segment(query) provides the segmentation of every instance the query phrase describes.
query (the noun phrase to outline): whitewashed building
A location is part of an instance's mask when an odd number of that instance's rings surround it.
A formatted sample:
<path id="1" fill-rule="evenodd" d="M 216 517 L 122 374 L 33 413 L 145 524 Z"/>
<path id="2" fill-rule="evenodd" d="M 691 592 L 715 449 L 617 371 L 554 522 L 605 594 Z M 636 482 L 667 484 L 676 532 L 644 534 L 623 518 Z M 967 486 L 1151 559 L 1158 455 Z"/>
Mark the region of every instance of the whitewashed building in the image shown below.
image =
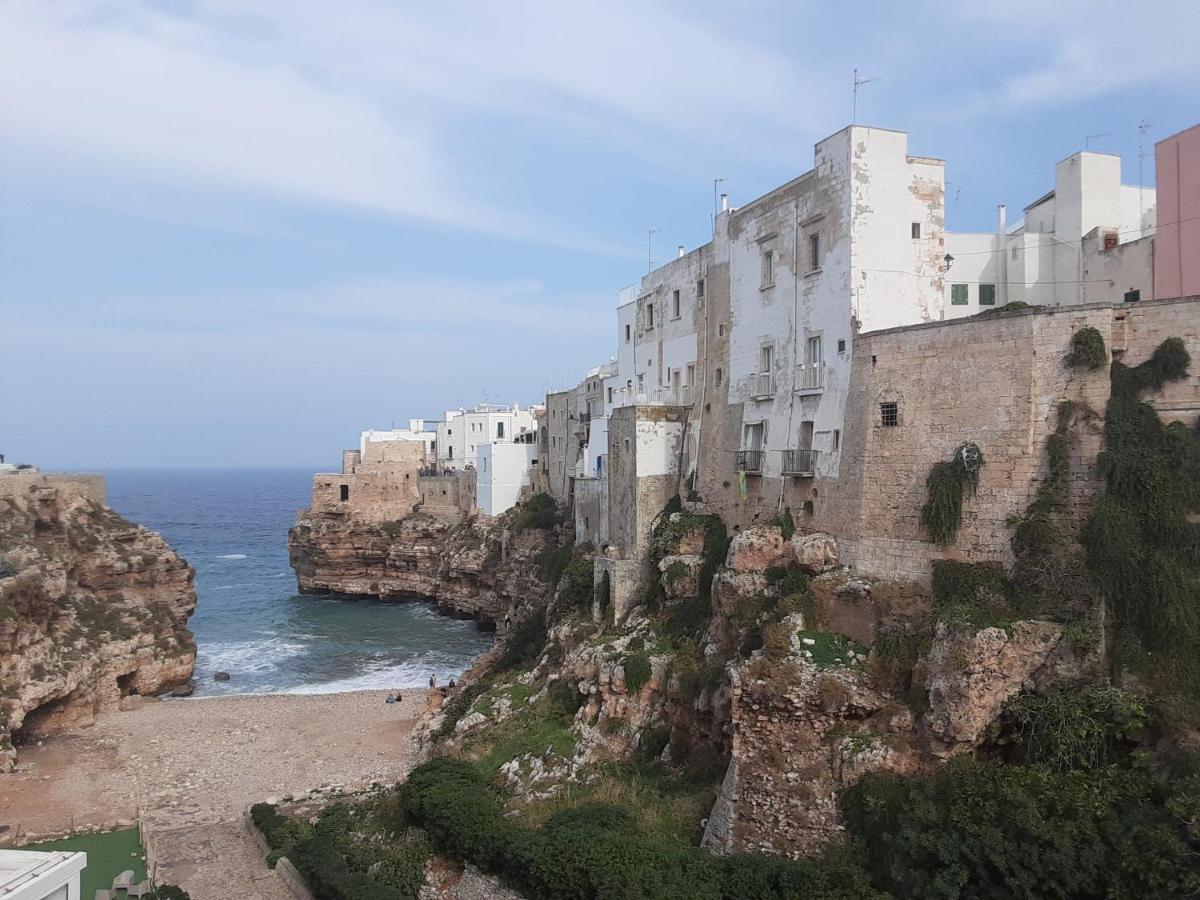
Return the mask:
<path id="1" fill-rule="evenodd" d="M 538 444 L 535 433 L 531 431 L 522 434 L 515 439 L 504 441 L 498 440 L 479 445 L 477 455 L 477 474 L 476 505 L 479 510 L 489 516 L 499 515 L 516 504 L 521 497 L 522 491 L 530 487 L 535 468 L 538 464 Z"/>
<path id="2" fill-rule="evenodd" d="M 81 900 L 81 873 L 87 863 L 87 854 L 82 852 L 58 851 L 45 852 L 22 850 L 0 849 L 0 896 L 6 900 Z"/>
<path id="3" fill-rule="evenodd" d="M 506 441 L 522 434 L 535 432 L 534 410 L 515 404 L 509 406 L 485 403 L 480 403 L 472 408 L 447 411 L 442 422 L 437 423 L 437 464 L 439 468 L 457 469 L 467 467 L 477 467 L 478 457 L 481 447 L 493 441 Z"/>

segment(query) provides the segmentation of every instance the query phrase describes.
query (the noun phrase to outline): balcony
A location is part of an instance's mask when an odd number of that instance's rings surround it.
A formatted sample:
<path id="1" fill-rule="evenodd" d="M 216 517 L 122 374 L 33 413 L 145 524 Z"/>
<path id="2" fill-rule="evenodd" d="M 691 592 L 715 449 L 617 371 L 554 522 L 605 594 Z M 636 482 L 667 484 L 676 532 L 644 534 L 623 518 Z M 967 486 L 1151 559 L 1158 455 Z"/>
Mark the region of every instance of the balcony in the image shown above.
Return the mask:
<path id="1" fill-rule="evenodd" d="M 752 399 L 765 399 L 773 397 L 775 392 L 775 386 L 773 373 L 769 372 L 763 372 L 752 376 Z"/>
<path id="2" fill-rule="evenodd" d="M 783 462 L 782 473 L 787 476 L 800 477 L 813 477 L 815 473 L 819 451 L 808 449 L 783 450 Z"/>
<path id="3" fill-rule="evenodd" d="M 817 393 L 823 391 L 825 383 L 826 367 L 822 362 L 818 364 L 796 366 L 796 374 L 795 391 L 802 393 Z"/>
<path id="4" fill-rule="evenodd" d="M 760 474 L 762 470 L 764 451 L 760 450 L 744 450 L 735 450 L 736 470 L 745 472 L 749 474 Z"/>
<path id="5" fill-rule="evenodd" d="M 634 405 L 667 406 L 691 406 L 693 402 L 693 388 L 689 385 L 681 386 L 658 386 L 641 390 L 626 388 L 621 388 L 614 391 L 613 406 L 618 407 Z"/>

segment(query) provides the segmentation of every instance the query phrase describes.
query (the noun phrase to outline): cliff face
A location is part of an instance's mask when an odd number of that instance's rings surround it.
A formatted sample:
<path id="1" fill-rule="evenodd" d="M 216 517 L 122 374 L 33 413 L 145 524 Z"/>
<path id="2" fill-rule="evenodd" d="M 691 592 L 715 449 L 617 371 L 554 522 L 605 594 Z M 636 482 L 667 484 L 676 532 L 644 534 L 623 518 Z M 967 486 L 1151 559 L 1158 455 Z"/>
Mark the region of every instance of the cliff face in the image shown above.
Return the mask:
<path id="1" fill-rule="evenodd" d="M 330 592 L 396 599 L 415 596 L 434 600 L 448 611 L 490 621 L 502 620 L 510 608 L 529 596 L 540 596 L 544 589 L 536 574 L 536 558 L 554 540 L 546 531 L 512 531 L 496 520 L 476 519 L 454 525 L 420 513 L 392 522 L 375 523 L 305 511 L 289 534 L 289 557 L 302 593 Z"/>
<path id="2" fill-rule="evenodd" d="M 133 524 L 92 498 L 52 487 L 33 487 L 0 498 L 0 772 L 11 769 L 17 756 L 11 739 L 91 722 L 96 711 L 117 706 L 124 695 L 160 693 L 187 682 L 195 663 L 195 641 L 185 625 L 195 606 L 194 572 L 158 535 Z"/>

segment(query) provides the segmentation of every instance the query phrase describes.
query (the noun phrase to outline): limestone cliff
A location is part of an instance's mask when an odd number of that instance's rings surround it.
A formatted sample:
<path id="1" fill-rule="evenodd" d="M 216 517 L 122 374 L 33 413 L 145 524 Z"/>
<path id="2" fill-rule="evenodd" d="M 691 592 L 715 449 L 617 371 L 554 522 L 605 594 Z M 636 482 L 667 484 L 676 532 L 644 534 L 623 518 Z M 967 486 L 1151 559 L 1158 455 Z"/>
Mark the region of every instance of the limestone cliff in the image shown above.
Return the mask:
<path id="1" fill-rule="evenodd" d="M 393 522 L 380 523 L 304 510 L 289 533 L 289 555 L 301 593 L 327 592 L 376 596 L 384 599 L 423 598 L 433 600 L 448 611 L 488 621 L 501 621 L 510 609 L 524 598 L 544 592 L 536 574 L 535 557 L 553 541 L 553 536 L 538 529 L 519 531 L 507 527 L 504 520 L 478 517 L 458 524 L 418 512 Z"/>
<path id="2" fill-rule="evenodd" d="M 96 711 L 117 706 L 124 695 L 159 693 L 181 685 L 192 676 L 196 645 L 186 623 L 196 604 L 193 570 L 158 535 L 127 521 L 95 499 L 71 490 L 33 484 L 0 497 L 0 771 L 11 770 L 17 756 L 12 741 L 65 726 L 90 723 Z"/>

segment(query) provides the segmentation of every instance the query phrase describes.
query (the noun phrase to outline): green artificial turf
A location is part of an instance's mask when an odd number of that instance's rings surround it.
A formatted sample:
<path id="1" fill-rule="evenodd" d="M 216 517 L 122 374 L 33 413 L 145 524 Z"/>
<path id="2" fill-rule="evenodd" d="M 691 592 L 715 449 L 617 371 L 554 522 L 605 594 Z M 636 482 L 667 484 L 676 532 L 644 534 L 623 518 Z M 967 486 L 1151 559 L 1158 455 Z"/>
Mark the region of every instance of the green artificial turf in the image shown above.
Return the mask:
<path id="1" fill-rule="evenodd" d="M 63 839 L 25 846 L 20 849 L 45 851 L 54 850 L 82 851 L 87 853 L 87 865 L 82 874 L 81 883 L 81 897 L 86 899 L 94 896 L 96 889 L 110 889 L 112 880 L 124 870 L 133 870 L 135 884 L 146 878 L 145 864 L 138 830 L 134 828 L 104 833 L 83 834 Z"/>

